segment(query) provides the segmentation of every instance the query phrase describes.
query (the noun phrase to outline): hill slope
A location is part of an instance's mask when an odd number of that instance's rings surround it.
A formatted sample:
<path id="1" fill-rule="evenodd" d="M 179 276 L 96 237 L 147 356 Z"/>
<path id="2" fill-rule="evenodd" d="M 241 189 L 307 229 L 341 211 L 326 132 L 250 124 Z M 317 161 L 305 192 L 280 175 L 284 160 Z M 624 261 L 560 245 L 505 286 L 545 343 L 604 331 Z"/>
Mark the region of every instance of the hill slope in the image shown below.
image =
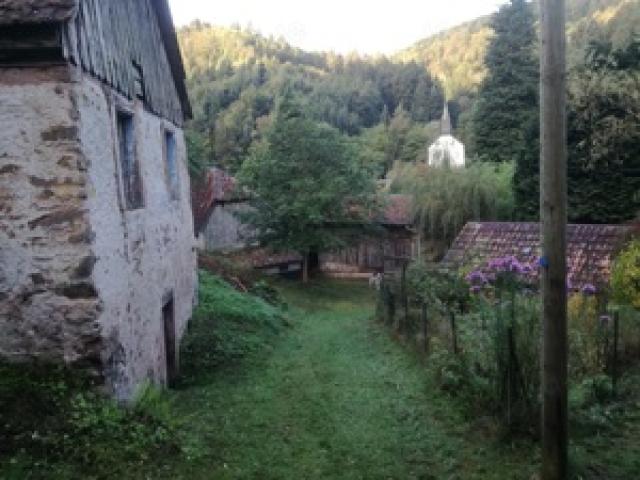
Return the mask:
<path id="1" fill-rule="evenodd" d="M 196 21 L 178 32 L 185 63 L 189 93 L 194 109 L 194 118 L 188 131 L 190 159 L 193 165 L 217 164 L 236 171 L 269 123 L 277 100 L 284 89 L 292 89 L 307 113 L 315 120 L 328 123 L 350 137 L 358 137 L 368 148 L 367 157 L 380 157 L 374 162 L 389 165 L 396 159 L 413 160 L 437 136 L 439 129 L 437 121 L 442 111 L 444 92 L 451 101 L 450 108 L 457 134 L 472 150 L 464 113 L 473 107 L 475 92 L 485 76 L 484 58 L 492 35 L 491 17 L 482 17 L 420 41 L 391 57 L 378 56 L 340 55 L 333 52 L 310 52 L 294 47 L 281 38 L 267 37 L 249 29 L 219 27 Z M 568 0 L 568 30 L 570 41 L 569 55 L 572 63 L 582 59 L 585 46 L 594 39 L 608 39 L 617 46 L 626 42 L 640 21 L 640 0 Z"/>
<path id="2" fill-rule="evenodd" d="M 395 113 L 403 111 L 409 122 L 428 123 L 441 115 L 444 98 L 440 84 L 417 62 L 394 62 L 385 57 L 344 56 L 333 53 L 310 53 L 291 46 L 283 40 L 264 36 L 250 29 L 226 28 L 196 22 L 178 32 L 184 58 L 188 87 L 194 110 L 194 119 L 190 126 L 192 151 L 212 162 L 236 171 L 250 148 L 269 122 L 278 98 L 285 89 L 292 91 L 311 118 L 327 123 L 349 136 L 356 136 L 378 125 L 391 122 Z"/>
<path id="3" fill-rule="evenodd" d="M 394 59 L 402 61 L 413 61 L 423 64 L 438 79 L 443 83 L 450 98 L 456 97 L 466 92 L 474 92 L 485 76 L 484 61 L 486 50 L 493 32 L 490 23 L 490 17 L 484 17 L 445 31 L 417 42 L 413 45 L 395 54 Z M 612 41 L 615 47 L 626 42 L 634 30 L 640 31 L 640 3 L 636 0 L 567 0 L 567 28 L 569 40 L 569 60 L 574 62 L 582 58 L 585 46 L 593 39 L 606 39 Z"/>

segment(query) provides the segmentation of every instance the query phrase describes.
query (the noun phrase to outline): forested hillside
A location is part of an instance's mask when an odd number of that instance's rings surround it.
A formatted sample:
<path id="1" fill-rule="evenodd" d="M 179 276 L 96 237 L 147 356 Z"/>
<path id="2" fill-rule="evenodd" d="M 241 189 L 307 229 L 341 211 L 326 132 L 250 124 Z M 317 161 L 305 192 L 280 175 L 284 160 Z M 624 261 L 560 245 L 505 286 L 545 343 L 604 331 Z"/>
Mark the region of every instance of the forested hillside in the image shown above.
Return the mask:
<path id="1" fill-rule="evenodd" d="M 449 100 L 456 134 L 466 144 L 470 158 L 476 156 L 472 112 L 479 86 L 487 74 L 486 53 L 493 34 L 489 17 L 484 17 L 425 39 L 389 58 L 382 56 L 339 55 L 332 52 L 307 52 L 290 45 L 283 39 L 264 36 L 248 28 L 224 28 L 196 21 L 178 32 L 185 61 L 190 97 L 194 107 L 194 119 L 188 131 L 190 159 L 194 172 L 204 165 L 215 164 L 236 172 L 271 121 L 277 99 L 284 90 L 291 90 L 309 115 L 317 121 L 327 123 L 355 142 L 362 157 L 382 176 L 397 160 L 413 161 L 426 155 L 426 147 L 438 134 L 438 122 L 445 95 Z M 569 54 L 572 66 L 582 64 L 588 44 L 595 40 L 610 40 L 614 47 L 624 46 L 640 21 L 640 5 L 637 0 L 567 0 L 570 42 Z"/>
<path id="2" fill-rule="evenodd" d="M 179 31 L 179 36 L 185 60 L 190 95 L 194 108 L 194 117 L 189 134 L 192 163 L 215 163 L 233 171 L 238 169 L 252 145 L 270 123 L 277 100 L 285 90 L 291 92 L 312 119 L 329 124 L 354 141 L 363 143 L 360 151 L 368 151 L 366 158 L 378 167 L 381 174 L 395 159 L 414 160 L 420 151 L 426 148 L 430 136 L 424 126 L 441 115 L 444 98 L 441 87 L 422 66 L 414 62 L 398 63 L 383 57 L 340 56 L 333 53 L 309 53 L 293 47 L 281 39 L 269 38 L 249 29 L 219 27 L 197 22 Z M 437 128 L 431 128 L 431 136 L 437 134 Z"/>
<path id="3" fill-rule="evenodd" d="M 452 98 L 475 92 L 486 74 L 484 63 L 489 41 L 493 34 L 490 24 L 490 17 L 483 17 L 419 41 L 405 50 L 398 53 L 394 58 L 401 61 L 413 61 L 423 64 L 438 79 L 446 86 L 447 94 Z M 636 0 L 567 0 L 567 12 L 569 43 L 569 57 L 571 63 L 580 62 L 590 41 L 606 39 L 611 40 L 614 47 L 620 47 L 626 42 L 633 31 L 637 31 L 640 24 L 640 3 Z"/>

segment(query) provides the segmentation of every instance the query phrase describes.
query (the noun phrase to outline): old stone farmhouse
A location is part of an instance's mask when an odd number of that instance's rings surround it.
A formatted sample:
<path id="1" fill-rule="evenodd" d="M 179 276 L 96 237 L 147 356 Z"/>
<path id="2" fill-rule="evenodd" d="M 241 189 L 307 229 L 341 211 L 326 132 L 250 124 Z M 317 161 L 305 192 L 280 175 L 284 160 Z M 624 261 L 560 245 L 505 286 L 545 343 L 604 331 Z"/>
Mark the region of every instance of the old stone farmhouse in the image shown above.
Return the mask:
<path id="1" fill-rule="evenodd" d="M 59 361 L 91 368 L 118 399 L 130 399 L 139 384 L 147 379 L 160 384 L 171 380 L 177 369 L 177 346 L 192 311 L 197 278 L 183 123 L 190 115 L 183 68 L 167 0 L 0 0 L 0 356 L 11 361 Z"/>

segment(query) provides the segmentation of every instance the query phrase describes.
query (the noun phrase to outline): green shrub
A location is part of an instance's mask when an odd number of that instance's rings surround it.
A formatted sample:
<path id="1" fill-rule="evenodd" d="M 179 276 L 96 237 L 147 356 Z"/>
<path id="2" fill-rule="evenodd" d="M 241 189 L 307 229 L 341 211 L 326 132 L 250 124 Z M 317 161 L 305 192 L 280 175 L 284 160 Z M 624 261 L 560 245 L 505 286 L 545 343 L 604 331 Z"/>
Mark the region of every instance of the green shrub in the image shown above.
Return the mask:
<path id="1" fill-rule="evenodd" d="M 612 274 L 611 283 L 613 294 L 613 298 L 620 303 L 632 305 L 635 309 L 640 309 L 640 240 L 633 240 L 627 247 L 617 258 L 614 264 Z"/>
<path id="2" fill-rule="evenodd" d="M 580 293 L 570 296 L 568 303 L 568 331 L 570 360 L 569 367 L 572 378 L 581 378 L 588 375 L 597 375 L 605 372 L 611 352 L 610 348 L 612 334 L 610 325 L 605 325 L 600 321 L 598 309 L 598 299 L 593 296 L 587 296 Z"/>

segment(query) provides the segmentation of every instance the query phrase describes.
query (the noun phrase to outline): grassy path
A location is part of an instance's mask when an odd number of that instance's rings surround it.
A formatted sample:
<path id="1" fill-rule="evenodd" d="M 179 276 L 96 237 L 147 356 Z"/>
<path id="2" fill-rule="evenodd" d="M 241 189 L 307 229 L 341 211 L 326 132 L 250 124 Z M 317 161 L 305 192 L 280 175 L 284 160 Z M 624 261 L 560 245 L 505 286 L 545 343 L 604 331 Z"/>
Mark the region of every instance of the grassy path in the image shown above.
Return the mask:
<path id="1" fill-rule="evenodd" d="M 285 480 L 290 479 L 399 479 L 489 479 L 530 478 L 532 453 L 497 447 L 484 441 L 481 434 L 468 431 L 464 421 L 441 400 L 432 395 L 419 361 L 393 342 L 385 331 L 372 322 L 373 304 L 370 292 L 363 286 L 344 283 L 318 283 L 304 289 L 294 285 L 285 286 L 284 293 L 292 308 L 292 326 L 273 352 L 261 359 L 246 360 L 240 367 L 216 376 L 210 383 L 177 394 L 174 405 L 183 421 L 182 428 L 193 441 L 194 460 L 175 469 L 170 478 Z"/>

